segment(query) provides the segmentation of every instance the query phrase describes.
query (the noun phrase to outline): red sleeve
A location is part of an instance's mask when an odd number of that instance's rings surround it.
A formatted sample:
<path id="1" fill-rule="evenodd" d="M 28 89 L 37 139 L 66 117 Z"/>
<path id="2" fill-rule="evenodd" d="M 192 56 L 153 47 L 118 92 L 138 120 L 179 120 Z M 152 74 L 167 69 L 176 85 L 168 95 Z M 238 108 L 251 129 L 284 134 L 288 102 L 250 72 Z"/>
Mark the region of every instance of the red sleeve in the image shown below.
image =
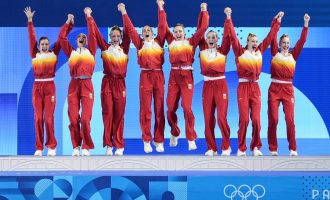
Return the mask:
<path id="1" fill-rule="evenodd" d="M 165 25 L 166 29 L 165 38 L 169 46 L 170 43 L 171 44 L 174 39 L 174 37 L 170 30 L 168 25 L 167 20 L 165 9 L 162 11 L 165 13 L 165 17 L 164 22 L 166 23 Z"/>
<path id="2" fill-rule="evenodd" d="M 53 47 L 52 50 L 53 51 L 55 55 L 59 55 L 60 49 L 61 51 L 60 38 L 60 33 L 58 37 L 58 38 Z M 70 24 L 66 32 L 65 38 L 66 36 L 67 38 L 67 36 L 72 29 L 73 26 L 70 22 Z"/>
<path id="3" fill-rule="evenodd" d="M 199 14 L 199 18 L 198 27 L 200 23 L 200 28 L 198 29 L 197 30 L 195 34 L 189 39 L 191 45 L 195 48 L 204 37 L 205 32 L 208 27 L 209 21 L 209 16 L 207 11 L 201 11 L 200 16 Z"/>
<path id="4" fill-rule="evenodd" d="M 164 46 L 166 33 L 167 26 L 166 25 L 166 14 L 164 10 L 159 10 L 158 8 L 158 32 L 157 37 L 156 37 L 162 47 Z"/>
<path id="5" fill-rule="evenodd" d="M 67 36 L 69 33 L 70 28 L 69 27 L 73 25 L 65 23 L 61 28 L 59 36 L 59 39 L 60 45 L 62 49 L 68 58 L 69 57 L 70 57 L 71 52 L 74 50 L 72 46 L 70 44 L 67 38 Z"/>
<path id="6" fill-rule="evenodd" d="M 88 48 L 92 55 L 95 57 L 96 52 L 97 48 L 97 41 L 95 32 L 94 28 L 95 28 L 94 24 L 94 20 L 93 17 L 88 17 L 86 16 L 88 32 Z"/>
<path id="7" fill-rule="evenodd" d="M 197 29 L 201 29 L 202 27 L 203 17 L 202 19 L 203 15 L 202 17 L 202 11 L 199 15 L 198 19 L 197 28 Z"/>
<path id="8" fill-rule="evenodd" d="M 123 22 L 123 35 L 122 44 L 121 44 L 123 48 L 124 53 L 127 55 L 128 55 L 130 47 L 130 44 L 131 40 L 129 35 L 129 31 L 126 26 L 127 26 L 125 22 Z M 136 29 L 133 26 L 134 30 Z"/>
<path id="9" fill-rule="evenodd" d="M 308 27 L 303 27 L 303 29 L 299 39 L 296 44 L 292 51 L 293 58 L 296 60 L 297 60 L 303 48 L 305 42 L 306 42 L 308 30 Z"/>
<path id="10" fill-rule="evenodd" d="M 198 45 L 199 45 L 200 51 L 202 51 L 208 48 L 208 45 L 205 39 L 205 37 L 203 37 L 200 41 Z M 200 15 L 199 14 L 197 26 L 197 30 L 201 29 L 202 27 L 202 16 Z"/>
<path id="11" fill-rule="evenodd" d="M 55 55 L 59 55 L 60 50 L 61 48 L 59 38 L 54 45 L 52 51 L 53 51 Z"/>
<path id="12" fill-rule="evenodd" d="M 271 29 L 270 31 L 266 37 L 258 47 L 262 54 L 264 53 L 270 44 L 274 37 L 277 33 L 280 27 L 280 23 L 278 22 L 276 18 L 274 18 L 272 24 Z"/>
<path id="13" fill-rule="evenodd" d="M 229 53 L 230 49 L 230 39 L 228 27 L 227 23 L 225 21 L 224 26 L 224 30 L 222 38 L 221 46 L 219 50 L 220 50 L 220 51 L 223 55 L 227 55 Z"/>
<path id="14" fill-rule="evenodd" d="M 227 26 L 229 30 L 230 40 L 235 56 L 237 57 L 241 56 L 244 52 L 244 50 L 241 45 L 238 39 L 231 19 L 226 19 Z"/>
<path id="15" fill-rule="evenodd" d="M 173 40 L 175 40 L 173 35 L 168 26 L 167 25 L 165 37 L 168 44 L 171 44 Z"/>
<path id="16" fill-rule="evenodd" d="M 37 45 L 38 46 L 36 35 L 34 28 L 33 22 L 28 22 L 28 35 L 30 47 L 30 54 L 32 58 L 35 58 L 38 51 Z"/>
<path id="17" fill-rule="evenodd" d="M 199 45 L 200 51 L 202 51 L 208 48 L 208 45 L 205 39 L 206 38 L 202 38 L 200 42 L 199 41 Z"/>
<path id="18" fill-rule="evenodd" d="M 278 44 L 277 39 L 278 41 L 277 34 L 275 34 L 274 38 L 272 40 L 270 45 L 271 47 L 271 55 L 274 56 L 278 53 Z M 272 25 L 272 28 L 275 24 L 275 19 L 274 21 L 273 19 L 271 27 Z"/>
<path id="19" fill-rule="evenodd" d="M 103 51 L 107 50 L 109 46 L 108 44 L 103 37 L 95 21 L 95 19 L 93 24 L 96 38 L 97 43 L 101 50 L 102 51 Z"/>
<path id="20" fill-rule="evenodd" d="M 124 28 L 126 28 L 128 34 L 132 40 L 133 43 L 137 49 L 139 49 L 141 48 L 142 40 L 139 35 L 131 21 L 128 15 L 127 14 L 123 14 L 125 15 L 122 15 L 123 20 Z"/>
<path id="21" fill-rule="evenodd" d="M 277 33 L 272 40 L 270 45 L 271 49 L 271 55 L 274 56 L 278 53 L 278 45 L 277 38 L 278 40 L 277 35 Z"/>

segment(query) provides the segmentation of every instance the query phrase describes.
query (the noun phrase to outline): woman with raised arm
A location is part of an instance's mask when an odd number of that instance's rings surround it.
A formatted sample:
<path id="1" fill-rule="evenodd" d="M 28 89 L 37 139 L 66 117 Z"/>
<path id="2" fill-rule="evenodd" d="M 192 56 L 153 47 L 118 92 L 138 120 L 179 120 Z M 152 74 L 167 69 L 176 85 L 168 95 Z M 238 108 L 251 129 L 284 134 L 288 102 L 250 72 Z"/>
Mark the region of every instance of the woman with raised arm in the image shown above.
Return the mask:
<path id="1" fill-rule="evenodd" d="M 217 120 L 222 136 L 222 143 L 221 147 L 222 151 L 221 156 L 229 156 L 231 152 L 230 143 L 230 128 L 227 121 L 228 101 L 228 88 L 225 73 L 226 61 L 230 48 L 230 40 L 227 25 L 228 21 L 225 21 L 224 26 L 224 33 L 223 33 L 221 46 L 217 46 L 218 36 L 216 32 L 211 30 L 207 34 L 205 39 L 203 38 L 199 44 L 200 52 L 200 61 L 201 73 L 204 77 L 203 94 L 203 107 L 205 127 L 205 136 L 208 149 L 205 155 L 208 156 L 213 156 L 217 155 L 217 146 L 215 138 L 214 130 L 216 123 L 214 113 L 217 108 Z M 200 28 L 200 23 L 198 23 L 198 28 Z"/>
<path id="2" fill-rule="evenodd" d="M 126 102 L 126 86 L 125 82 L 128 60 L 128 55 L 130 47 L 130 39 L 126 29 L 123 31 L 117 26 L 111 27 L 110 36 L 111 42 L 107 43 L 98 28 L 94 20 L 93 21 L 98 47 L 102 50 L 101 56 L 103 61 L 103 71 L 104 75 L 102 80 L 101 93 L 101 97 L 102 113 L 104 126 L 103 143 L 103 147 L 106 147 L 106 155 L 110 156 L 113 155 L 113 148 L 116 147 L 115 155 L 122 156 L 124 153 L 124 117 Z"/>
<path id="3" fill-rule="evenodd" d="M 278 13 L 273 20 L 272 26 L 270 31 L 262 43 L 258 44 L 258 37 L 254 34 L 250 33 L 247 38 L 247 43 L 246 47 L 242 47 L 237 37 L 230 17 L 232 12 L 230 8 L 226 8 L 227 18 L 231 42 L 235 57 L 239 82 L 237 90 L 237 95 L 239 114 L 238 146 L 237 156 L 246 156 L 246 134 L 249 121 L 249 114 L 252 122 L 252 138 L 250 148 L 254 156 L 262 156 L 261 148 L 260 129 L 261 95 L 260 89 L 258 84 L 259 76 L 261 72 L 262 64 L 262 56 L 268 47 L 272 40 L 279 30 L 280 22 L 284 14 L 282 11 Z"/>
<path id="4" fill-rule="evenodd" d="M 162 0 L 157 0 L 158 8 L 158 17 L 159 21 L 158 26 L 158 33 L 155 39 L 153 36 L 153 32 L 150 26 L 147 25 L 143 27 L 142 34 L 142 39 L 139 35 L 127 14 L 124 4 L 120 4 L 119 8 L 122 13 L 125 26 L 133 43 L 137 49 L 138 59 L 138 63 L 140 66 L 141 71 L 140 76 L 139 90 L 140 96 L 140 126 L 142 130 L 142 138 L 144 145 L 144 149 L 145 153 L 149 153 L 153 151 L 150 143 L 153 139 L 153 143 L 156 147 L 156 152 L 164 152 L 164 131 L 165 127 L 164 106 L 164 75 L 162 70 L 162 66 L 164 62 L 164 49 L 163 49 L 165 41 L 166 25 L 166 15 L 163 9 L 164 1 Z M 154 112 L 155 116 L 154 133 L 154 138 L 152 137 L 151 130 L 151 121 L 152 113 L 151 109 L 152 97 L 154 98 Z"/>
<path id="5" fill-rule="evenodd" d="M 56 102 L 56 90 L 54 82 L 55 73 L 57 61 L 57 57 L 60 51 L 60 45 L 58 40 L 50 51 L 49 46 L 50 40 L 44 36 L 39 38 L 39 43 L 38 45 L 33 23 L 33 18 L 35 11 L 32 11 L 30 7 L 26 7 L 24 11 L 28 20 L 28 33 L 30 48 L 30 53 L 32 60 L 32 67 L 35 79 L 32 91 L 32 101 L 34 109 L 35 126 L 36 136 L 36 143 L 35 145 L 36 149 L 35 156 L 42 156 L 42 152 L 44 148 L 43 144 L 44 142 L 44 125 L 46 129 L 47 138 L 45 146 L 48 148 L 47 156 L 55 156 L 57 143 L 54 132 L 54 114 Z M 71 29 L 70 25 L 67 29 Z M 67 35 L 67 32 L 63 33 Z"/>
<path id="6" fill-rule="evenodd" d="M 90 154 L 89 150 L 95 148 L 91 136 L 90 122 L 92 115 L 92 110 L 94 99 L 94 91 L 92 81 L 92 77 L 95 65 L 95 56 L 97 45 L 91 17 L 92 10 L 89 8 L 85 8 L 84 12 L 86 16 L 88 31 L 88 38 L 84 33 L 80 33 L 77 37 L 76 41 L 77 45 L 77 49 L 74 49 L 69 42 L 65 33 L 68 32 L 68 28 L 73 25 L 73 15 L 69 14 L 66 23 L 61 27 L 60 40 L 61 47 L 69 59 L 69 66 L 71 79 L 68 91 L 68 112 L 70 123 L 69 127 L 71 135 L 71 139 L 73 147 L 73 151 L 72 156 L 80 156 L 80 147 L 82 147 L 82 156 L 89 156 Z M 81 116 L 79 112 L 81 106 Z M 86 47 L 88 41 L 88 47 Z"/>
<path id="7" fill-rule="evenodd" d="M 271 75 L 272 81 L 268 93 L 268 140 L 270 155 L 274 156 L 278 156 L 277 147 L 277 138 L 276 133 L 278 121 L 278 111 L 279 105 L 282 101 L 287 130 L 287 139 L 289 143 L 290 156 L 298 156 L 297 150 L 295 134 L 294 111 L 294 105 L 295 101 L 294 94 L 294 89 L 292 83 L 295 71 L 296 62 L 302 50 L 307 37 L 310 16 L 306 13 L 304 16 L 304 26 L 299 39 L 293 49 L 290 51 L 290 40 L 288 35 L 284 34 L 280 37 L 279 44 L 280 49 L 278 49 L 277 36 L 271 41 L 271 52 L 272 56 L 271 65 Z"/>
<path id="8" fill-rule="evenodd" d="M 168 122 L 171 128 L 171 133 L 170 146 L 173 147 L 177 146 L 178 142 L 178 138 L 180 134 L 180 130 L 178 126 L 178 119 L 176 114 L 180 97 L 182 98 L 181 104 L 184 113 L 186 137 L 188 141 L 188 150 L 193 150 L 197 149 L 195 141 L 197 139 L 197 135 L 194 129 L 194 123 L 195 119 L 191 107 L 194 87 L 194 83 L 192 70 L 193 70 L 192 66 L 194 59 L 195 50 L 203 37 L 205 32 L 208 27 L 209 17 L 207 10 L 207 4 L 202 2 L 200 15 L 201 23 L 200 29 L 190 38 L 185 38 L 184 26 L 181 24 L 176 24 L 173 35 L 167 27 L 166 39 L 169 45 L 169 53 L 171 68 L 170 76 L 168 86 L 168 93 L 166 101 L 167 105 L 167 116 Z"/>

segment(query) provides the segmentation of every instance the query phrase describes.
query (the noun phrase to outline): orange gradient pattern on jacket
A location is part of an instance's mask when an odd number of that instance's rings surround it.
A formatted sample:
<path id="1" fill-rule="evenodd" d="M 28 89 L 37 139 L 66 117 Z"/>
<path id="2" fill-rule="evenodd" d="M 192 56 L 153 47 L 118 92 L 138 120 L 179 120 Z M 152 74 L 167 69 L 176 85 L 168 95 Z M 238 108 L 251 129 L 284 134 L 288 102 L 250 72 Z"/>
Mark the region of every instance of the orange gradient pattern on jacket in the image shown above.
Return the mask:
<path id="1" fill-rule="evenodd" d="M 70 56 L 69 61 L 69 66 L 86 65 L 95 66 L 95 61 L 94 57 L 90 54 L 78 54 L 80 55 L 76 55 Z"/>
<path id="2" fill-rule="evenodd" d="M 170 54 L 176 55 L 181 54 L 193 53 L 193 47 L 190 45 L 182 45 L 180 46 L 175 46 L 173 47 L 169 46 L 169 50 Z"/>
<path id="3" fill-rule="evenodd" d="M 260 72 L 262 67 L 262 56 L 259 50 L 258 52 L 257 50 L 256 55 L 253 55 L 246 50 L 239 58 L 238 56 L 238 66 L 242 71 L 242 69 L 245 70 L 252 72 Z"/>
<path id="4" fill-rule="evenodd" d="M 293 58 L 292 56 L 288 56 L 287 58 L 283 59 L 284 56 L 276 56 L 278 55 L 274 56 L 271 62 L 271 66 L 277 69 L 287 69 L 292 70 L 294 71 L 296 63 Z"/>
<path id="5" fill-rule="evenodd" d="M 226 63 L 226 56 L 223 55 L 219 53 L 217 53 L 217 56 L 213 59 L 209 59 L 206 52 L 201 52 L 200 56 L 200 60 L 201 66 L 214 69 L 214 70 L 219 71 L 223 71 L 225 67 Z"/>
<path id="6" fill-rule="evenodd" d="M 32 63 L 33 69 L 44 68 L 54 68 L 55 70 L 56 61 L 57 63 L 57 57 L 55 56 L 51 56 L 53 57 L 43 58 L 34 58 L 32 61 Z"/>
<path id="7" fill-rule="evenodd" d="M 152 47 L 150 48 L 143 48 L 139 50 L 138 49 L 138 54 L 139 58 L 141 56 L 146 56 L 159 57 L 164 55 L 164 50 L 162 48 Z"/>
<path id="8" fill-rule="evenodd" d="M 102 59 L 106 62 L 110 64 L 111 66 L 116 67 L 126 67 L 128 60 L 128 56 L 125 54 L 121 54 L 120 56 L 116 56 L 112 54 L 107 52 L 108 51 L 102 51 Z"/>
<path id="9" fill-rule="evenodd" d="M 55 72 L 57 60 L 57 56 L 52 52 L 50 53 L 45 53 L 47 54 L 41 53 L 37 53 L 35 58 L 32 59 L 32 66 L 35 78 L 47 78 L 55 76 Z"/>

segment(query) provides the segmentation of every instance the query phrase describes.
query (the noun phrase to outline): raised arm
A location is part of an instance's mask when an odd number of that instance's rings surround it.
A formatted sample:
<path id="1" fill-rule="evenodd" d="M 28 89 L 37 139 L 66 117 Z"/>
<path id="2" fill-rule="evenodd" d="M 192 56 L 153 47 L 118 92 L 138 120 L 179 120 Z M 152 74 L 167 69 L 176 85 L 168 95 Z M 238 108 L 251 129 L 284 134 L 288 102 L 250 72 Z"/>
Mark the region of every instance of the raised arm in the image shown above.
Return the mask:
<path id="1" fill-rule="evenodd" d="M 220 51 L 223 55 L 227 55 L 229 53 L 230 49 L 230 45 L 231 45 L 230 41 L 230 37 L 228 27 L 228 25 L 225 20 L 224 26 L 224 30 L 222 38 L 221 46 L 220 47 Z"/>
<path id="2" fill-rule="evenodd" d="M 307 38 L 308 28 L 310 17 L 308 14 L 305 14 L 304 17 L 304 26 L 301 34 L 300 37 L 292 51 L 293 58 L 296 60 L 297 60 L 302 50 Z"/>
<path id="3" fill-rule="evenodd" d="M 36 35 L 34 28 L 33 22 L 32 19 L 35 12 L 35 11 L 32 12 L 30 7 L 26 7 L 24 10 L 24 14 L 25 13 L 28 20 L 28 35 L 30 47 L 30 54 L 33 59 L 36 55 L 38 51 L 38 47 Z"/>
<path id="4" fill-rule="evenodd" d="M 102 51 L 103 51 L 107 50 L 109 46 L 107 42 L 104 38 L 97 25 L 95 21 L 96 20 L 93 20 L 94 24 L 93 22 L 93 30 L 94 28 L 97 43 L 101 50 Z"/>
<path id="5" fill-rule="evenodd" d="M 128 55 L 130 47 L 131 39 L 128 32 L 129 32 L 125 26 L 126 26 L 124 21 L 123 24 L 123 35 L 122 44 L 121 44 L 123 48 L 124 53 Z"/>
<path id="6" fill-rule="evenodd" d="M 279 46 L 277 41 L 278 39 L 277 34 L 275 34 L 273 39 L 272 40 L 270 45 L 271 51 L 271 55 L 274 56 L 279 52 Z M 271 26 L 272 27 L 275 25 L 276 21 L 277 20 L 273 20 Z"/>
<path id="7" fill-rule="evenodd" d="M 60 32 L 57 40 L 54 45 L 53 44 L 52 51 L 53 51 L 55 55 L 59 55 L 60 49 L 61 51 L 60 38 Z M 67 36 L 71 31 L 73 27 L 73 25 L 74 24 L 70 23 L 65 35 L 66 38 Z"/>
<path id="8" fill-rule="evenodd" d="M 280 23 L 283 16 L 284 16 L 284 12 L 280 11 L 274 18 L 272 24 L 271 29 L 267 36 L 266 37 L 258 47 L 262 54 L 264 53 L 270 44 L 274 37 L 277 33 L 280 27 Z"/>
<path id="9" fill-rule="evenodd" d="M 161 46 L 164 46 L 166 33 L 167 27 L 166 18 L 166 14 L 163 7 L 164 7 L 164 3 L 165 4 L 163 0 L 157 0 L 158 8 L 158 30 L 157 37 L 156 37 L 161 44 Z"/>
<path id="10" fill-rule="evenodd" d="M 278 50 L 279 46 L 277 40 L 278 40 L 277 33 L 272 40 L 270 45 L 271 51 L 271 55 L 274 56 L 279 52 Z"/>
<path id="11" fill-rule="evenodd" d="M 174 39 L 174 37 L 171 31 L 170 30 L 168 25 L 166 13 L 164 8 L 163 7 L 163 11 L 165 15 L 163 16 L 165 17 L 164 22 L 166 23 L 165 25 L 166 29 L 165 38 L 168 44 L 170 44 Z"/>
<path id="12" fill-rule="evenodd" d="M 201 24 L 197 26 L 201 27 L 193 34 L 192 38 L 190 38 L 190 42 L 192 46 L 196 47 L 204 37 L 205 31 L 207 30 L 209 23 L 209 16 L 207 10 L 207 5 L 206 3 L 202 3 L 201 6 L 201 11 L 199 16 L 199 20 L 198 24 Z"/>
<path id="13" fill-rule="evenodd" d="M 227 7 L 228 8 L 225 8 L 224 12 L 226 15 L 226 22 L 225 22 L 228 29 L 230 41 L 235 55 L 237 57 L 243 54 L 244 52 L 244 47 L 243 49 L 238 39 L 235 31 L 234 28 L 232 21 L 231 16 L 232 11 L 231 8 Z"/>
<path id="14" fill-rule="evenodd" d="M 124 29 L 126 29 L 126 34 L 128 34 L 136 48 L 139 49 L 141 48 L 142 40 L 135 28 L 130 19 L 128 15 L 124 4 L 123 3 L 119 3 L 121 4 L 118 4 L 118 10 L 121 12 L 124 26 Z"/>
<path id="15" fill-rule="evenodd" d="M 97 41 L 95 32 L 94 28 L 95 28 L 94 24 L 95 24 L 93 17 L 91 15 L 92 11 L 90 7 L 86 7 L 84 10 L 84 12 L 86 16 L 88 32 L 88 48 L 92 55 L 95 57 L 96 52 L 97 48 Z"/>
<path id="16" fill-rule="evenodd" d="M 62 50 L 63 50 L 67 57 L 70 57 L 71 52 L 74 50 L 72 46 L 70 44 L 67 38 L 68 33 L 69 35 L 70 25 L 72 28 L 74 21 L 74 16 L 72 14 L 68 14 L 68 18 L 66 22 L 61 28 L 59 35 L 59 39 Z"/>
<path id="17" fill-rule="evenodd" d="M 204 36 L 200 41 L 198 45 L 199 45 L 200 51 L 204 50 L 208 48 L 208 45 Z M 197 26 L 197 30 L 201 29 L 202 25 L 202 19 L 200 14 L 199 16 Z"/>

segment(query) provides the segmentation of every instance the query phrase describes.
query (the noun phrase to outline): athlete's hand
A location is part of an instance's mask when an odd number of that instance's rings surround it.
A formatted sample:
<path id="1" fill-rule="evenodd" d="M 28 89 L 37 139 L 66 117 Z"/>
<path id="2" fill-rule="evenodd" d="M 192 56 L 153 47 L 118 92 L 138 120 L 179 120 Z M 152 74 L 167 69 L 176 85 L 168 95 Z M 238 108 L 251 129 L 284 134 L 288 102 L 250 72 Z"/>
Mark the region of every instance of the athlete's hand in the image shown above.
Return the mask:
<path id="1" fill-rule="evenodd" d="M 35 11 L 32 11 L 30 7 L 26 7 L 24 10 L 25 15 L 26 13 L 26 17 L 27 17 L 29 22 L 32 22 L 32 19 L 34 15 Z"/>
<path id="2" fill-rule="evenodd" d="M 92 12 L 91 8 L 90 7 L 86 7 L 84 10 L 85 15 L 88 17 L 90 17 Z"/>
<path id="3" fill-rule="evenodd" d="M 122 14 L 122 15 L 126 14 L 126 10 L 125 5 L 126 4 L 120 3 L 118 5 L 118 12 L 119 10 Z"/>
<path id="4" fill-rule="evenodd" d="M 73 25 L 74 21 L 74 15 L 72 14 L 68 14 L 66 23 L 68 24 L 72 23 Z"/>
<path id="5" fill-rule="evenodd" d="M 225 15 L 226 13 L 227 19 L 230 19 L 231 18 L 232 10 L 230 7 L 226 7 L 224 10 Z"/>
<path id="6" fill-rule="evenodd" d="M 163 10 L 163 7 L 165 3 L 164 0 L 157 0 L 156 3 L 157 3 L 160 10 Z"/>
<path id="7" fill-rule="evenodd" d="M 282 11 L 281 11 L 274 17 L 279 21 L 277 22 L 281 22 L 281 21 L 284 16 L 284 12 Z"/>
<path id="8" fill-rule="evenodd" d="M 201 9 L 201 11 L 207 11 L 207 3 L 201 3 L 200 7 Z"/>
<path id="9" fill-rule="evenodd" d="M 308 27 L 310 19 L 310 16 L 306 13 L 304 16 L 304 26 L 307 27 Z"/>

